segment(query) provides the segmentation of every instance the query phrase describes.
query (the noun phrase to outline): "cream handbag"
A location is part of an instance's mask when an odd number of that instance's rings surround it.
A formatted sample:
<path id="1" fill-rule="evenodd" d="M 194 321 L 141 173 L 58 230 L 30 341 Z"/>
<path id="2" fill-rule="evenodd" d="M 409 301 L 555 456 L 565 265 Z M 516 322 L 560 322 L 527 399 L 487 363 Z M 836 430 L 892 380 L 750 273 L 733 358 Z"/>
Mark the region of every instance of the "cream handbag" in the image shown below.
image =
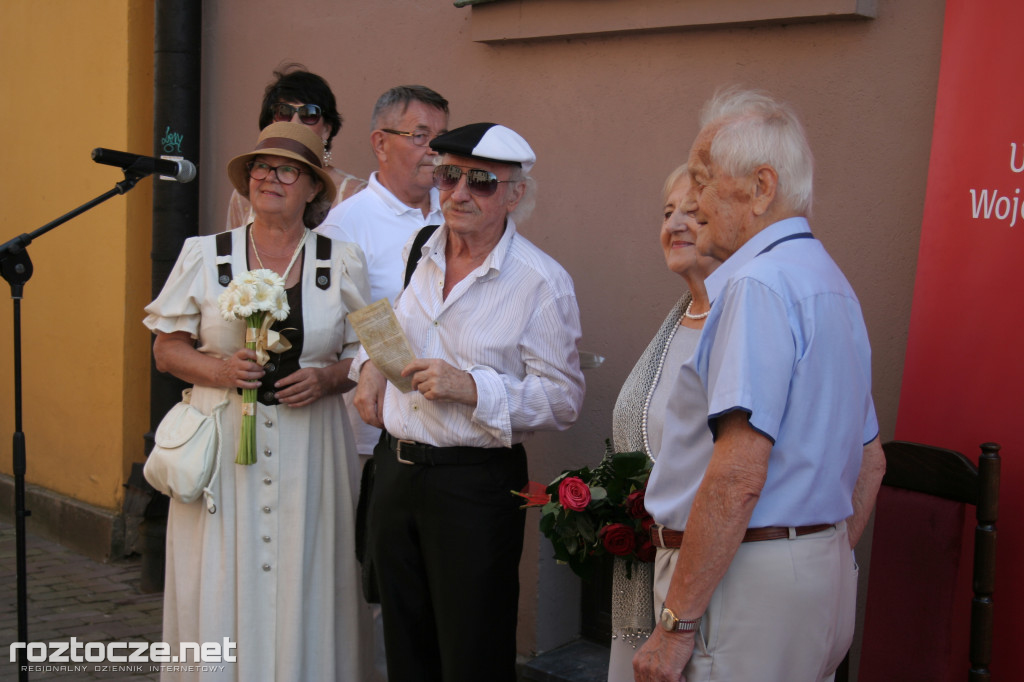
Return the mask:
<path id="1" fill-rule="evenodd" d="M 192 389 L 183 390 L 182 401 L 172 407 L 159 424 L 154 437 L 155 444 L 144 466 L 144 477 L 154 488 L 180 502 L 190 503 L 204 496 L 209 513 L 216 513 L 216 508 L 213 486 L 220 469 L 221 414 L 230 401 L 226 391 L 223 401 L 216 405 L 208 416 L 190 404 Z"/>

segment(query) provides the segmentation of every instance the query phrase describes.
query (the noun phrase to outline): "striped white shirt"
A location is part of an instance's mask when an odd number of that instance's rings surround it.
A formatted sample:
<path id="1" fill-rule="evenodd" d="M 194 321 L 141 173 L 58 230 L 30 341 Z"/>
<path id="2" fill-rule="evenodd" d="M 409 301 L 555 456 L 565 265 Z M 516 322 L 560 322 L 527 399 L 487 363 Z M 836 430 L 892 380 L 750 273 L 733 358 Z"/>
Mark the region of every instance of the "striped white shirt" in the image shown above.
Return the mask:
<path id="1" fill-rule="evenodd" d="M 437 189 L 430 189 L 430 211 L 425 218 L 420 208 L 407 206 L 379 182 L 378 172 L 372 172 L 366 190 L 354 195 L 332 209 L 325 220 L 315 231 L 337 240 L 356 243 L 361 247 L 366 258 L 371 297 L 370 302 L 387 297 L 393 304 L 402 288 L 405 268 L 403 255 L 408 249 L 416 233 L 425 225 L 437 225 L 443 222 Z M 380 436 L 380 430 L 364 423 L 353 404 L 355 390 L 344 394 L 346 407 L 355 437 L 358 453 L 371 454 Z"/>
<path id="2" fill-rule="evenodd" d="M 422 257 L 410 283 L 398 299 L 395 312 L 418 358 L 440 358 L 474 376 L 478 398 L 476 408 L 451 402 L 430 401 L 414 390 L 404 395 L 388 383 L 384 404 L 384 425 L 393 436 L 440 446 L 506 447 L 522 441 L 535 430 L 564 430 L 576 422 L 584 397 L 584 380 L 579 364 L 577 344 L 582 333 L 572 279 L 559 264 L 518 233 L 510 218 L 503 236 L 484 262 L 456 285 L 444 300 L 446 227 L 439 228 L 424 245 Z M 367 357 L 362 350 L 352 367 L 355 375 Z"/>

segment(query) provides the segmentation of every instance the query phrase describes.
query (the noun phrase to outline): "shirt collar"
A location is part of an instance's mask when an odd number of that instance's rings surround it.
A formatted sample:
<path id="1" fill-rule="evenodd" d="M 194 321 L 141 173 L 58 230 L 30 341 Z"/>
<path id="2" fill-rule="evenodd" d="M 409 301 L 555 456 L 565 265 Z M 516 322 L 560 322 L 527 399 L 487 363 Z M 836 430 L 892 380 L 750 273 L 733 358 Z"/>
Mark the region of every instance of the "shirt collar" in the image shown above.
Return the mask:
<path id="1" fill-rule="evenodd" d="M 378 180 L 378 171 L 372 172 L 368 181 L 368 187 L 377 194 L 389 209 L 393 211 L 397 215 L 402 215 L 406 213 L 415 212 L 422 216 L 421 209 L 409 206 L 400 200 Z M 439 214 L 440 210 L 439 193 L 436 188 L 431 188 L 429 193 L 430 199 L 430 215 Z"/>
<path id="2" fill-rule="evenodd" d="M 509 216 L 506 221 L 506 226 L 503 234 L 499 241 L 476 270 L 477 278 L 483 280 L 490 279 L 498 275 L 507 256 L 517 229 L 513 219 Z M 436 230 L 425 243 L 421 252 L 421 257 L 433 253 L 439 254 L 437 260 L 443 262 L 444 255 L 448 232 L 446 225 L 442 225 L 441 229 Z"/>
<path id="3" fill-rule="evenodd" d="M 507 217 L 505 230 L 500 240 L 482 264 L 481 268 L 485 274 L 481 275 L 481 279 L 495 276 L 499 273 L 511 247 L 512 241 L 517 231 L 514 221 L 511 217 Z"/>
<path id="4" fill-rule="evenodd" d="M 705 281 L 705 286 L 710 301 L 714 302 L 726 284 L 733 276 L 737 272 L 765 249 L 778 239 L 794 234 L 810 231 L 807 219 L 803 217 L 793 217 L 776 222 L 756 234 L 745 243 L 714 271 Z"/>

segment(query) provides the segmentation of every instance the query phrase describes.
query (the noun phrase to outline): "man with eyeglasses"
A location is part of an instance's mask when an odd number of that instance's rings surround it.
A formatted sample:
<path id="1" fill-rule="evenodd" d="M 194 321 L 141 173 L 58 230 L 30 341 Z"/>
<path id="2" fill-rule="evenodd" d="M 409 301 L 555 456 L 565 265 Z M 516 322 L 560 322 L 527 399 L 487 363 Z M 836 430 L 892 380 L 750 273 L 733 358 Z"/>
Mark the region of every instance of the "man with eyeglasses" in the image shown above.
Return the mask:
<path id="1" fill-rule="evenodd" d="M 401 372 L 411 379 L 412 391 L 403 393 L 387 382 L 363 351 L 356 359 L 350 376 L 358 378 L 355 403 L 363 419 L 386 430 L 374 453 L 376 477 L 370 527 L 383 611 L 390 682 L 457 680 L 515 681 L 518 570 L 526 514 L 511 491 L 521 489 L 528 480 L 524 440 L 536 430 L 564 430 L 576 422 L 585 389 L 576 346 L 582 332 L 572 280 L 563 268 L 519 233 L 516 227 L 532 206 L 534 152 L 523 138 L 505 126 L 479 122 L 434 138 L 430 146 L 443 157 L 433 173 L 445 221 L 410 258 L 418 261 L 410 281 L 397 300 L 395 312 L 417 358 Z"/>
<path id="2" fill-rule="evenodd" d="M 447 100 L 430 88 L 420 85 L 405 85 L 391 88 L 380 96 L 374 108 L 371 123 L 370 142 L 380 168 L 370 176 L 367 191 L 358 193 L 334 207 L 316 231 L 332 238 L 358 244 L 366 255 L 372 301 L 388 298 L 393 303 L 403 284 L 404 259 L 403 248 L 408 245 L 412 236 L 425 225 L 439 224 L 443 221 L 437 191 L 433 186 L 432 175 L 436 154 L 428 144 L 435 136 L 447 130 L 449 110 Z M 352 405 L 350 392 L 345 399 L 356 440 L 357 450 L 364 459 L 369 457 L 380 436 L 380 430 L 363 423 Z"/>

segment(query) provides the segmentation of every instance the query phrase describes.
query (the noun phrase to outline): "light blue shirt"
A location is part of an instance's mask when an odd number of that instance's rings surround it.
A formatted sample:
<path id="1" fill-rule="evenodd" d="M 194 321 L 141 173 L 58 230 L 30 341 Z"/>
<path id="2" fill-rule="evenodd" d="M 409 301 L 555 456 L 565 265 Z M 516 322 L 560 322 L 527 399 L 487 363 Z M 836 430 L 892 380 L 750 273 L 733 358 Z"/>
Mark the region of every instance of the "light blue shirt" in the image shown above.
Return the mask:
<path id="1" fill-rule="evenodd" d="M 707 423 L 713 432 L 717 417 L 738 409 L 750 414 L 750 426 L 773 441 L 765 484 L 749 527 L 794 526 L 839 522 L 852 514 L 852 494 L 860 467 L 863 445 L 877 437 L 878 429 L 871 393 L 870 349 L 858 299 L 836 264 L 810 232 L 806 219 L 792 218 L 775 223 L 753 237 L 720 266 L 705 282 L 712 305 L 695 354 L 682 366 L 675 393 L 695 390 L 698 381 L 705 394 Z M 661 524 L 683 530 L 697 488 L 710 456 L 710 439 L 701 439 L 692 419 L 676 419 L 673 411 L 700 401 L 692 396 L 673 395 L 670 399 L 663 443 L 647 495 L 648 509 Z M 674 460 L 695 457 L 683 467 Z M 666 472 L 655 477 L 664 460 Z"/>

